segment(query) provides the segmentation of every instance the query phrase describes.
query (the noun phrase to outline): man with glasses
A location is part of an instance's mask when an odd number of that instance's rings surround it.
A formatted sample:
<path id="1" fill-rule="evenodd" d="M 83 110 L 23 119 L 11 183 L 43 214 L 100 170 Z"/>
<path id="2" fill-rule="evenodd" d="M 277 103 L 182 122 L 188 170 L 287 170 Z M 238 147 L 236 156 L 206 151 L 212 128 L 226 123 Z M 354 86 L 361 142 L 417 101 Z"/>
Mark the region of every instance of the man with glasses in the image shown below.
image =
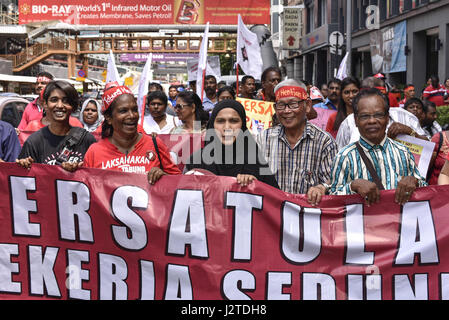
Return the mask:
<path id="1" fill-rule="evenodd" d="M 275 99 L 275 111 L 279 124 L 263 131 L 256 138 L 262 152 L 269 164 L 271 170 L 274 174 L 280 189 L 286 192 L 297 194 L 306 194 L 314 186 L 328 182 L 330 175 L 332 160 L 338 151 L 335 141 L 330 135 L 309 122 L 306 117 L 306 113 L 312 108 L 311 101 L 308 96 L 305 85 L 292 79 L 280 82 L 274 89 Z"/>
<path id="2" fill-rule="evenodd" d="M 380 201 L 380 190 L 387 189 L 396 189 L 395 196 L 396 203 L 403 205 L 408 201 L 416 188 L 427 185 L 424 178 L 420 174 L 415 163 L 414 158 L 407 147 L 387 137 L 387 126 L 389 122 L 389 107 L 387 99 L 380 91 L 372 88 L 360 92 L 354 100 L 353 105 L 355 123 L 360 135 L 359 139 L 340 150 L 333 163 L 331 178 L 330 194 L 337 195 L 360 194 L 369 206 Z"/>

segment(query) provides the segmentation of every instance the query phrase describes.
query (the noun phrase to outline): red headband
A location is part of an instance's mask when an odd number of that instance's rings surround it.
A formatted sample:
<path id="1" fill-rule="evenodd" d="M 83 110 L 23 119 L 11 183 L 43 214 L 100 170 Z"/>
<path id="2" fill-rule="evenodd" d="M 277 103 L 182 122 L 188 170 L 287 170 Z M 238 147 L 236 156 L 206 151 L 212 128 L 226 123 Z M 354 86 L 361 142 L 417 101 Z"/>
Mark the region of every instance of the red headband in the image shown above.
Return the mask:
<path id="1" fill-rule="evenodd" d="M 386 88 L 384 87 L 374 87 L 384 94 L 388 93 L 387 92 Z"/>
<path id="2" fill-rule="evenodd" d="M 304 100 L 308 99 L 308 97 L 307 93 L 303 88 L 296 86 L 284 86 L 280 88 L 275 92 L 276 101 L 282 98 L 291 97 L 295 97 Z"/>
<path id="3" fill-rule="evenodd" d="M 51 81 L 53 81 L 49 78 L 44 76 L 40 76 L 38 77 L 37 77 L 36 81 L 37 83 L 41 82 L 45 82 L 47 83 Z"/>
<path id="4" fill-rule="evenodd" d="M 409 86 L 405 88 L 404 91 L 407 91 L 411 89 L 414 89 L 414 86 Z"/>
<path id="5" fill-rule="evenodd" d="M 127 87 L 125 86 L 117 86 L 109 89 L 105 91 L 102 97 L 103 104 L 101 112 L 102 110 L 103 114 L 110 106 L 116 98 L 124 94 L 129 94 L 133 95 L 132 91 Z"/>

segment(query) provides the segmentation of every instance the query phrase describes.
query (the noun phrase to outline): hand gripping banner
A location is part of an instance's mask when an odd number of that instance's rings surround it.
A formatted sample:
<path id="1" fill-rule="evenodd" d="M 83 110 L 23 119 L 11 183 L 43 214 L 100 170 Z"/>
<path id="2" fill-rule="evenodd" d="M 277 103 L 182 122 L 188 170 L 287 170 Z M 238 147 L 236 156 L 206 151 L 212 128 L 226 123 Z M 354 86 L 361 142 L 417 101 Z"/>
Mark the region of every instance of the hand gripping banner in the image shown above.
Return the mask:
<path id="1" fill-rule="evenodd" d="M 65 172 L 61 167 L 33 164 L 29 171 L 10 163 L 1 163 L 0 171 L 0 299 L 185 299 L 189 300 L 252 299 L 256 300 L 275 299 L 307 300 L 322 299 L 449 299 L 449 204 L 443 195 L 449 193 L 449 186 L 437 186 L 418 189 L 406 205 L 400 206 L 394 202 L 394 191 L 381 191 L 381 203 L 367 207 L 358 195 L 325 197 L 319 207 L 310 207 L 303 195 L 288 194 L 256 181 L 248 187 L 240 187 L 232 177 L 201 176 L 195 175 L 164 176 L 154 186 L 150 186 L 145 175 L 94 169 L 81 169 L 74 173 Z"/>

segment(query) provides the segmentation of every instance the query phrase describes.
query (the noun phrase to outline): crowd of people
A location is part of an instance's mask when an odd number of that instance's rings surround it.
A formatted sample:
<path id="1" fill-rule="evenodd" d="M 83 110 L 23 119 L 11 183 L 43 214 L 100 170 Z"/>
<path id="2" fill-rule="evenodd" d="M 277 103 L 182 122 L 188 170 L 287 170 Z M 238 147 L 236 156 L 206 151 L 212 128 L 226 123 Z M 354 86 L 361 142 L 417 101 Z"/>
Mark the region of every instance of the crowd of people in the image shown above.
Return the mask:
<path id="1" fill-rule="evenodd" d="M 395 201 L 401 205 L 408 201 L 416 188 L 434 184 L 449 184 L 449 133 L 437 121 L 437 108 L 449 103 L 449 78 L 441 85 L 437 76 L 430 77 L 427 86 L 419 96 L 414 84 L 406 84 L 402 92 L 388 84 L 383 74 L 378 74 L 362 79 L 348 77 L 341 80 L 333 78 L 319 88 L 306 82 L 283 78 L 281 70 L 273 65 L 262 72 L 260 83 L 250 74 L 229 86 L 220 82 L 212 75 L 205 76 L 203 100 L 195 92 L 195 83 L 190 83 L 188 87 L 171 85 L 167 95 L 160 84 L 151 82 L 141 107 L 131 89 L 116 82 L 109 82 L 105 87 L 101 102 L 94 99 L 80 100 L 79 94 L 70 83 L 60 80 L 55 81 L 50 73 L 45 72 L 38 74 L 35 90 L 39 96 L 26 107 L 21 121 L 17 129 L 0 120 L 0 161 L 17 162 L 21 167 L 30 168 L 33 163 L 59 165 L 66 170 L 73 171 L 83 167 L 147 174 L 149 183 L 155 184 L 162 176 L 196 172 L 234 177 L 243 188 L 257 180 L 289 193 L 306 195 L 310 204 L 317 206 L 324 195 L 360 194 L 368 205 L 380 201 L 380 190 L 395 189 Z M 205 145 L 188 158 L 183 173 L 172 160 L 168 149 L 160 138 L 159 134 L 201 134 Z M 274 115 L 270 127 L 256 134 L 247 127 L 248 118 L 245 109 L 236 97 L 273 102 Z M 401 134 L 436 143 L 426 177 L 420 174 L 412 154 L 407 147 L 395 140 Z M 312 123 L 319 111 L 328 110 L 325 129 Z M 31 135 L 24 137 L 23 132 L 34 131 Z M 80 108 L 79 117 L 72 116 Z"/>

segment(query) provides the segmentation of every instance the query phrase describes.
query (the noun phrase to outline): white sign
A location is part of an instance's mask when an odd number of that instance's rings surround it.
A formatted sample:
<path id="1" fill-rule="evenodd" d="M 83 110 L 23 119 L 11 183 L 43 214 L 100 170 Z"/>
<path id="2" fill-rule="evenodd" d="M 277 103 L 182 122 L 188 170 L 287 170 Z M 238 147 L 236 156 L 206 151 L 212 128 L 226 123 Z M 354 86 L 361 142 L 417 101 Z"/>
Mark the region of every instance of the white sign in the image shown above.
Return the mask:
<path id="1" fill-rule="evenodd" d="M 300 16 L 301 10 L 300 8 L 284 7 L 283 12 L 283 17 L 284 21 L 283 28 L 283 49 L 288 50 L 296 50 L 300 49 Z"/>
<path id="2" fill-rule="evenodd" d="M 331 33 L 329 37 L 329 43 L 331 47 L 336 48 L 341 48 L 343 44 L 344 40 L 344 37 L 341 32 L 337 31 L 335 31 Z"/>
<path id="3" fill-rule="evenodd" d="M 427 141 L 410 136 L 401 134 L 396 137 L 396 140 L 408 147 L 410 151 L 414 156 L 418 169 L 423 178 L 426 178 L 428 169 L 433 152 L 435 144 L 434 142 Z"/>
<path id="4" fill-rule="evenodd" d="M 221 74 L 220 63 L 219 56 L 208 56 L 207 59 L 206 76 L 208 75 L 212 75 L 216 77 L 218 83 L 219 80 L 220 82 Z M 198 67 L 198 59 L 190 59 L 186 61 L 188 62 L 187 63 L 188 81 L 192 81 L 197 79 L 196 78 Z"/>

